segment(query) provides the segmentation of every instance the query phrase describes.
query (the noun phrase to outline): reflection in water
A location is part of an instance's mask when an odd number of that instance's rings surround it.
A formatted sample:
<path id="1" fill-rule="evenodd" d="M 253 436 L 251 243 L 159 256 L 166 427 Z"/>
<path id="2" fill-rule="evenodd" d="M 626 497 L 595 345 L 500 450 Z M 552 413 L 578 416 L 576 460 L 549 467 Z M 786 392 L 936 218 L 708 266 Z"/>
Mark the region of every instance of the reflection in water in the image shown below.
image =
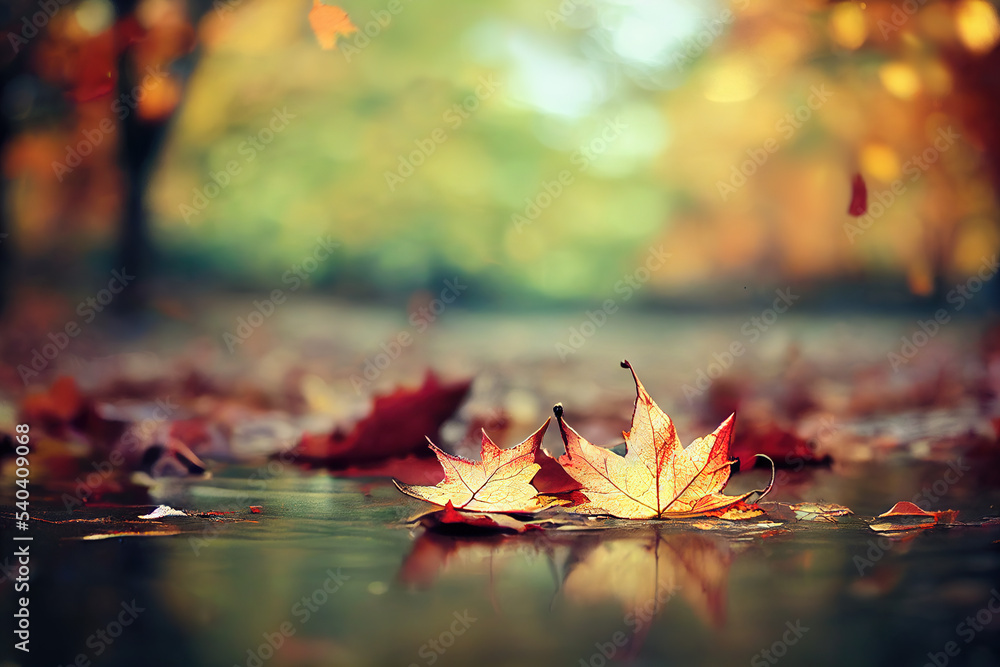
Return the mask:
<path id="1" fill-rule="evenodd" d="M 577 543 L 572 550 L 563 585 L 563 593 L 571 602 L 586 603 L 614 600 L 622 606 L 627 618 L 645 618 L 647 624 L 675 594 L 679 593 L 706 624 L 720 628 L 725 622 L 725 591 L 729 569 L 735 555 L 734 546 L 723 538 L 697 533 L 669 532 L 660 526 L 650 525 L 638 530 L 628 530 L 619 535 L 592 534 Z"/>
<path id="2" fill-rule="evenodd" d="M 745 538 L 738 541 L 707 533 L 691 532 L 689 526 L 676 527 L 663 524 L 647 524 L 638 526 L 597 531 L 544 532 L 479 539 L 459 538 L 426 532 L 419 536 L 401 566 L 398 577 L 407 587 L 426 588 L 434 586 L 440 577 L 470 574 L 487 575 L 489 582 L 489 598 L 496 601 L 493 589 L 494 576 L 502 568 L 515 568 L 527 558 L 542 556 L 548 559 L 553 573 L 553 608 L 565 605 L 579 607 L 610 604 L 621 608 L 626 626 L 633 634 L 628 649 L 631 654 L 640 647 L 653 621 L 678 593 L 706 626 L 722 628 L 726 621 L 726 592 L 729 570 L 734 558 L 750 544 Z"/>

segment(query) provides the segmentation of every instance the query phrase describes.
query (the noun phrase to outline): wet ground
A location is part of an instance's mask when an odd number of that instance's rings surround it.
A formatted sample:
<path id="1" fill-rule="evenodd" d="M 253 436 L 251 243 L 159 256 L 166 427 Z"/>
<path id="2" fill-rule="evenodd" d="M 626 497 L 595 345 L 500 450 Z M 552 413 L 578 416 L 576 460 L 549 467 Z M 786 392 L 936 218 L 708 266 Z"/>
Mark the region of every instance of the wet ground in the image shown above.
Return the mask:
<path id="1" fill-rule="evenodd" d="M 253 504 L 263 507 L 261 514 L 241 512 L 218 519 L 195 517 L 165 518 L 157 523 L 182 531 L 174 536 L 79 539 L 113 529 L 102 524 L 34 524 L 31 586 L 33 637 L 31 660 L 4 664 L 70 665 L 81 655 L 95 665 L 587 665 L 605 665 L 603 653 L 641 665 L 789 665 L 921 665 L 950 646 L 960 651 L 948 664 L 997 665 L 1000 625 L 989 605 L 999 612 L 1000 525 L 939 528 L 892 538 L 876 535 L 863 520 L 848 516 L 836 523 L 790 521 L 774 528 L 692 527 L 692 522 L 631 525 L 621 521 L 608 530 L 470 539 L 418 534 L 400 523 L 421 504 L 402 498 L 393 487 L 288 471 L 262 485 L 247 482 L 256 469 L 232 468 L 211 481 L 171 489 L 162 500 L 192 512 Z M 917 468 L 903 474 L 876 466 L 849 481 L 829 471 L 817 472 L 812 484 L 824 498 L 850 499 L 860 513 L 882 511 L 881 487 L 888 475 L 919 493 Z M 996 491 L 953 507 L 969 518 L 986 516 L 1000 499 Z M 73 517 L 146 514 L 146 508 L 92 508 Z M 132 604 L 138 613 L 117 638 L 115 623 Z M 734 488 L 757 481 L 748 477 L 734 481 Z M 66 515 L 55 510 L 45 516 L 58 521 Z"/>
<path id="2" fill-rule="evenodd" d="M 747 413 L 789 404 L 800 386 L 810 386 L 811 415 L 829 415 L 835 425 L 817 441 L 834 454 L 834 465 L 782 472 L 770 500 L 832 502 L 854 510 L 834 523 L 792 520 L 645 522 L 601 521 L 599 529 L 471 538 L 432 535 L 403 522 L 428 506 L 401 495 L 387 480 L 349 479 L 287 465 L 210 460 L 210 479 L 160 481 L 142 506 L 94 505 L 67 513 L 57 493 L 40 490 L 33 500 L 30 595 L 32 650 L 28 658 L 5 643 L 0 665 L 152 665 L 305 667 L 312 665 L 789 665 L 994 665 L 1000 663 L 1000 530 L 995 455 L 960 439 L 989 429 L 990 404 L 977 397 L 988 373 L 973 344 L 980 330 L 959 324 L 944 332 L 898 373 L 885 360 L 916 319 L 786 317 L 752 344 L 741 330 L 746 318 L 624 317 L 611 320 L 563 363 L 555 345 L 582 319 L 576 314 L 501 319 L 456 312 L 450 322 L 419 336 L 374 380 L 372 388 L 418 377 L 429 364 L 451 377 L 478 376 L 468 406 L 445 432 L 457 443 L 474 408 L 504 410 L 507 425 L 498 439 L 508 446 L 534 429 L 557 399 L 595 441 L 612 444 L 627 423 L 634 389 L 617 359 L 629 355 L 655 399 L 675 417 L 685 443 L 714 418 L 710 390 L 688 402 L 683 390 L 736 339 L 748 350 L 729 373 L 748 394 Z M 207 353 L 219 376 L 259 385 L 295 371 L 306 404 L 291 423 L 327 423 L 357 414 L 366 400 L 350 384 L 399 332 L 411 330 L 404 317 L 366 311 L 304 313 L 293 308 L 248 339 L 234 356 L 218 341 L 240 311 L 221 311 L 199 339 L 123 344 L 117 354 L 151 350 L 163 373 Z M 869 528 L 870 518 L 920 494 L 922 508 L 959 510 L 959 524 L 884 537 Z M 2 495 L 3 555 L 12 554 L 13 476 L 6 475 Z M 734 476 L 727 492 L 760 487 L 771 473 L 759 470 Z M 140 521 L 159 502 L 190 515 Z M 3 616 L 12 613 L 16 593 L 9 579 L 0 584 Z M 98 384 L 108 361 L 82 366 L 81 381 Z M 289 391 L 285 382 L 264 392 L 272 396 Z M 144 536 L 108 536 L 132 528 Z"/>

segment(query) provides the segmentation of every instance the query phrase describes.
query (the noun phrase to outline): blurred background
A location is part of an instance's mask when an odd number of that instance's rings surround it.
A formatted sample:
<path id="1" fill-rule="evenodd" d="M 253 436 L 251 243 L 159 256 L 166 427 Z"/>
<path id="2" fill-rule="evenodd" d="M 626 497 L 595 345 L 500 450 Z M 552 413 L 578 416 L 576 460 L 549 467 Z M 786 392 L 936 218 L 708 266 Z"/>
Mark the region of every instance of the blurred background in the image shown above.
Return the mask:
<path id="1" fill-rule="evenodd" d="M 360 31 L 340 36 L 339 48 L 322 50 L 309 24 L 309 1 L 88 0 L 53 4 L 53 14 L 36 2 L 7 2 L 0 18 L 9 40 L 3 52 L 4 288 L 9 301 L 31 289 L 60 292 L 99 286 L 108 270 L 124 262 L 140 274 L 123 301 L 147 307 L 187 291 L 268 290 L 325 234 L 339 245 L 336 261 L 322 263 L 309 277 L 310 289 L 354 299 L 401 301 L 456 274 L 470 285 L 467 304 L 524 307 L 601 300 L 657 246 L 671 258 L 650 276 L 637 301 L 707 306 L 732 304 L 790 283 L 844 307 L 898 305 L 946 295 L 949 285 L 974 274 L 997 247 L 998 68 L 996 7 L 982 0 L 929 3 L 918 10 L 887 2 L 670 1 L 448 2 L 358 2 L 344 9 Z M 848 215 L 853 175 L 860 173 L 871 201 L 867 218 Z"/>

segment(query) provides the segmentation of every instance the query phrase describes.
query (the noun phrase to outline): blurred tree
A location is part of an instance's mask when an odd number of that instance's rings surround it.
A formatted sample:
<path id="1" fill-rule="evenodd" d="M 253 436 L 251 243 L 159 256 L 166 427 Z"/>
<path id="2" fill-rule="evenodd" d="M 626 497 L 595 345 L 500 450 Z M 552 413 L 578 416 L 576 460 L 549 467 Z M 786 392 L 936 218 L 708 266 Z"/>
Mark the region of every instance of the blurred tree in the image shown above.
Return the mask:
<path id="1" fill-rule="evenodd" d="M 25 224 L 43 228 L 26 232 L 25 237 L 45 230 L 73 238 L 90 224 L 89 215 L 95 216 L 99 228 L 107 217 L 118 219 L 117 246 L 111 259 L 114 268 L 124 266 L 137 278 L 113 305 L 122 311 L 133 311 L 145 303 L 154 260 L 145 197 L 151 173 L 171 119 L 180 102 L 184 84 L 197 59 L 193 25 L 212 6 L 210 0 L 85 0 L 77 2 L 15 0 L 5 6 L 2 21 L 9 48 L 4 49 L 0 122 L 0 152 L 5 161 L 0 220 L 0 240 L 0 308 L 18 274 L 15 248 L 31 244 L 31 238 L 15 238 L 10 219 L 15 206 L 9 186 L 13 178 L 28 173 L 35 184 L 34 192 L 54 192 L 62 202 L 50 205 L 50 215 L 30 217 Z"/>

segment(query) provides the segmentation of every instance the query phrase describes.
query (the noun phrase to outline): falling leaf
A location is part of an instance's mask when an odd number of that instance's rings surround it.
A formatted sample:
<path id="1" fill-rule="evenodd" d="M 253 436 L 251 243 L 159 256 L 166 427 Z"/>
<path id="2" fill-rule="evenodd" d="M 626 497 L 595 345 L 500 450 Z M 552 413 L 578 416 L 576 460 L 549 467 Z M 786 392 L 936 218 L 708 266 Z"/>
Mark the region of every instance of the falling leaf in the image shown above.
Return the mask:
<path id="1" fill-rule="evenodd" d="M 926 511 L 911 502 L 905 501 L 899 501 L 888 511 L 875 517 L 884 521 L 870 523 L 870 528 L 877 532 L 896 532 L 929 528 L 939 524 L 947 524 L 954 523 L 958 515 L 958 510 Z"/>
<path id="2" fill-rule="evenodd" d="M 342 35 L 346 36 L 358 31 L 357 28 L 353 25 L 345 11 L 338 7 L 325 5 L 319 0 L 314 0 L 313 6 L 309 13 L 309 22 L 321 46 L 325 50 L 335 49 L 338 36 Z"/>
<path id="3" fill-rule="evenodd" d="M 853 178 L 852 183 L 852 193 L 848 211 L 850 215 L 857 217 L 863 215 L 867 210 L 868 205 L 867 198 L 867 188 L 864 180 L 860 173 L 856 173 Z"/>
<path id="4" fill-rule="evenodd" d="M 672 421 L 651 399 L 629 363 L 625 360 L 621 366 L 631 369 L 637 392 L 631 430 L 624 434 L 627 447 L 625 457 L 589 443 L 563 421 L 561 404 L 554 407 L 567 452 L 558 462 L 582 485 L 582 492 L 591 502 L 573 509 L 580 512 L 610 514 L 620 518 L 641 519 L 695 516 L 728 509 L 741 503 L 755 493 L 765 494 L 770 488 L 737 496 L 727 496 L 720 493 L 728 482 L 733 461 L 729 455 L 734 416 L 725 420 L 714 433 L 698 439 L 686 448 L 681 447 Z"/>
<path id="5" fill-rule="evenodd" d="M 417 389 L 399 389 L 389 395 L 376 397 L 371 412 L 348 433 L 338 430 L 328 434 L 303 436 L 294 454 L 297 460 L 312 463 L 321 463 L 334 468 L 343 468 L 355 465 L 369 465 L 395 457 L 425 453 L 426 438 L 438 439 L 440 426 L 452 416 L 469 391 L 472 381 L 463 381 L 449 384 L 441 383 L 433 373 L 428 372 L 422 386 Z"/>
<path id="6" fill-rule="evenodd" d="M 475 462 L 443 452 L 431 442 L 429 446 L 437 457 L 445 471 L 445 479 L 436 486 L 414 486 L 393 481 L 402 492 L 422 500 L 444 506 L 451 502 L 458 509 L 479 512 L 534 512 L 552 505 L 555 500 L 548 498 L 540 498 L 531 481 L 541 467 L 534 459 L 550 420 L 546 421 L 538 430 L 521 443 L 509 449 L 502 449 L 496 446 L 484 431 L 482 437 L 481 462 Z"/>

